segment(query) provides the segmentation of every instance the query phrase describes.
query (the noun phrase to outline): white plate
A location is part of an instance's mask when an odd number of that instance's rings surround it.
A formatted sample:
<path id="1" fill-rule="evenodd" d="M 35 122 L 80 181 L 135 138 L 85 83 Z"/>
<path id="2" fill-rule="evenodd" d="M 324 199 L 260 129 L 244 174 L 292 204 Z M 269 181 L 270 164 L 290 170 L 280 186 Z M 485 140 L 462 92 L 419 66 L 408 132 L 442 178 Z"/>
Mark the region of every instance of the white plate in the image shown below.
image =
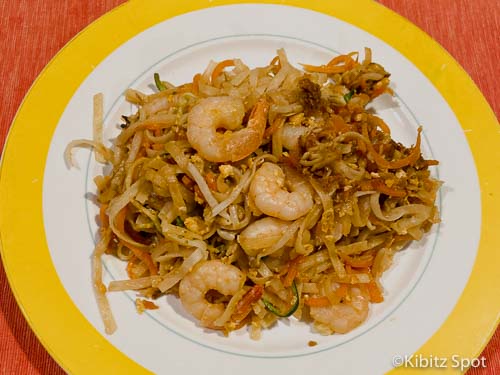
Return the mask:
<path id="1" fill-rule="evenodd" d="M 487 228 L 498 228 L 500 178 L 495 173 L 500 167 L 500 140 L 494 117 L 474 86 L 455 62 L 424 34 L 374 2 L 360 0 L 358 9 L 344 1 L 286 0 L 296 6 L 244 4 L 213 7 L 212 1 L 194 0 L 165 4 L 153 0 L 130 1 L 92 24 L 59 53 L 37 80 L 16 117 L 5 148 L 0 173 L 0 221 L 3 261 L 16 298 L 32 327 L 51 354 L 69 373 L 145 373 L 144 368 L 157 373 L 214 374 L 282 374 L 381 373 L 392 369 L 394 356 L 416 353 L 451 358 L 455 353 L 470 357 L 478 353 L 498 321 L 499 300 L 491 287 L 496 281 L 498 233 Z M 367 322 L 346 335 L 319 336 L 308 326 L 291 318 L 264 332 L 261 341 L 251 341 L 244 329 L 227 336 L 200 328 L 174 297 L 160 299 L 161 309 L 137 315 L 133 293 L 110 293 L 110 301 L 119 329 L 112 337 L 104 333 L 91 286 L 90 257 L 94 246 L 97 209 L 91 198 L 95 191 L 91 178 L 103 171 L 88 152 L 79 149 L 75 156 L 82 169 L 66 169 L 62 153 L 71 139 L 92 138 L 92 96 L 99 91 L 105 95 L 106 139 L 116 136 L 120 115 L 134 111 L 124 100 L 123 93 L 129 86 L 151 93 L 153 72 L 161 72 L 162 78 L 178 84 L 191 81 L 194 74 L 203 70 L 209 61 L 238 57 L 251 66 L 267 65 L 277 49 L 284 47 L 293 63 L 323 64 L 336 54 L 372 48 L 374 59 L 390 71 L 395 97 L 383 96 L 373 101 L 373 108 L 387 121 L 395 138 L 408 146 L 415 142 L 417 126 L 424 126 L 422 145 L 424 157 L 440 160 L 439 166 L 432 168 L 434 176 L 444 181 L 438 200 L 442 220 L 424 238 L 397 255 L 394 266 L 384 276 L 385 302 L 372 306 Z M 126 278 L 123 262 L 105 257 L 105 281 Z M 480 189 L 468 141 L 474 152 L 481 182 Z M 412 59 L 408 59 L 375 35 L 380 35 Z M 338 16 L 367 29 L 369 33 L 327 14 Z M 226 4 L 234 0 L 213 0 L 217 4 Z M 467 131 L 467 140 L 454 113 Z M 473 268 L 465 293 L 461 295 Z M 452 111 L 440 93 L 451 103 Z M 308 346 L 310 339 L 319 345 Z"/>

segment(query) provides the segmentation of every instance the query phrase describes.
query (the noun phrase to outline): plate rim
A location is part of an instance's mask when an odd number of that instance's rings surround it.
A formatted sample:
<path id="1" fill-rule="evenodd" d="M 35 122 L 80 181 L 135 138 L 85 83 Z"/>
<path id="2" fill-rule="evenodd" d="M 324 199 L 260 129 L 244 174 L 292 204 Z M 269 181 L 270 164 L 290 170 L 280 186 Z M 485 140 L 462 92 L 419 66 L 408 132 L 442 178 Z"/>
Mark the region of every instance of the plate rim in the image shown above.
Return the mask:
<path id="1" fill-rule="evenodd" d="M 267 4 L 288 5 L 320 12 L 347 22 L 381 39 L 411 61 L 432 83 L 449 105 L 464 130 L 475 164 L 481 190 L 481 235 L 476 260 L 466 286 L 453 311 L 442 325 L 416 353 L 425 356 L 436 355 L 449 358 L 453 355 L 469 358 L 477 357 L 492 336 L 499 321 L 500 304 L 494 288 L 484 288 L 495 283 L 495 269 L 500 265 L 500 255 L 494 253 L 494 244 L 500 242 L 500 235 L 486 229 L 500 223 L 500 219 L 494 216 L 496 209 L 500 208 L 500 200 L 495 193 L 500 191 L 500 177 L 493 173 L 500 165 L 500 151 L 496 151 L 496 159 L 492 153 L 495 145 L 500 145 L 500 133 L 494 127 L 499 125 L 492 110 L 472 80 L 448 52 L 424 32 L 400 15 L 371 0 L 360 0 L 360 6 L 367 12 L 356 12 L 348 2 L 333 0 L 327 3 L 320 0 L 251 1 L 239 0 L 193 0 L 171 3 L 166 7 L 153 0 L 130 0 L 106 13 L 81 31 L 62 48 L 41 72 L 24 98 L 14 119 L 5 142 L 0 169 L 0 206 L 4 207 L 0 213 L 0 249 L 5 271 L 15 298 L 30 326 L 49 353 L 66 370 L 71 372 L 110 371 L 125 371 L 129 373 L 150 373 L 115 348 L 95 330 L 70 300 L 56 274 L 46 244 L 42 214 L 42 187 L 45 158 L 34 162 L 26 157 L 9 152 L 16 140 L 29 130 L 29 123 L 43 104 L 43 96 L 38 94 L 61 78 L 56 75 L 60 68 L 76 70 L 69 80 L 65 77 L 65 88 L 57 93 L 52 99 L 57 105 L 47 120 L 49 132 L 37 139 L 33 149 L 46 156 L 53 131 L 67 103 L 79 85 L 95 67 L 123 42 L 163 20 L 192 11 L 215 6 L 239 4 Z M 71 346 L 62 334 L 66 329 L 55 329 L 42 323 L 53 317 L 40 293 L 32 290 L 31 279 L 23 277 L 25 271 L 31 271 L 34 277 L 44 276 L 46 284 L 55 287 L 47 291 L 47 296 L 62 299 L 59 308 L 69 320 L 64 326 L 78 327 L 81 338 Z M 24 224 L 21 218 L 17 221 L 11 219 L 17 210 L 29 210 L 31 206 L 39 209 L 33 211 L 35 246 L 41 249 L 35 258 L 24 256 L 14 257 L 13 252 L 29 239 L 20 240 L 16 234 L 23 234 Z M 137 22 L 125 31 L 113 35 L 110 31 L 123 30 L 123 15 L 132 15 Z M 86 63 L 70 67 L 77 61 L 79 49 L 90 45 Z M 15 169 L 27 161 L 31 163 L 25 175 L 16 178 Z M 457 342 L 455 333 L 466 330 L 469 334 L 467 342 Z M 40 261 L 40 268 L 34 272 L 29 261 Z M 10 196 L 30 197 L 22 202 L 9 200 Z M 93 357 L 94 361 L 81 360 L 85 355 Z M 479 311 L 483 319 L 474 319 Z M 99 40 L 98 48 L 93 42 Z"/>

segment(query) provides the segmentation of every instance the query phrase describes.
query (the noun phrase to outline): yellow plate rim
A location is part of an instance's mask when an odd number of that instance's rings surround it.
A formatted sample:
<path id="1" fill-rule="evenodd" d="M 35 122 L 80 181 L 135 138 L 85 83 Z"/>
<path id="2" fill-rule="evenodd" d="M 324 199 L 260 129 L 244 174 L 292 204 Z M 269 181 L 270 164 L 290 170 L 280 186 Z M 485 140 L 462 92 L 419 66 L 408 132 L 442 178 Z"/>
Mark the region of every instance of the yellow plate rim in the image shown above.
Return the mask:
<path id="1" fill-rule="evenodd" d="M 16 299 L 29 324 L 46 349 L 65 370 L 72 373 L 116 373 L 141 374 L 149 372 L 119 351 L 97 332 L 70 300 L 57 276 L 49 254 L 44 232 L 42 206 L 42 191 L 45 160 L 53 132 L 66 105 L 79 85 L 103 59 L 121 44 L 142 31 L 166 19 L 192 11 L 213 6 L 250 3 L 239 0 L 191 0 L 165 3 L 153 0 L 131 0 L 108 12 L 77 35 L 50 61 L 33 84 L 18 110 L 5 144 L 0 172 L 0 238 L 1 254 L 7 276 Z M 289 5 L 312 10 L 336 17 L 362 29 L 386 42 L 410 60 L 433 84 L 450 106 L 464 130 L 475 161 L 481 190 L 481 237 L 477 256 L 470 278 L 455 308 L 444 323 L 416 354 L 446 358 L 456 355 L 463 358 L 473 358 L 478 356 L 493 334 L 500 320 L 500 302 L 495 272 L 500 266 L 500 253 L 494 248 L 500 241 L 500 233 L 490 229 L 500 227 L 500 217 L 496 214 L 500 208 L 500 176 L 494 173 L 500 169 L 500 134 L 496 117 L 480 92 L 468 75 L 444 49 L 421 30 L 402 17 L 371 0 L 358 0 L 357 7 L 343 0 L 292 0 L 278 1 L 256 0 L 251 3 Z M 43 117 L 47 131 L 34 138 L 30 130 Z M 31 150 L 30 154 L 13 152 L 17 144 Z M 32 285 L 43 279 L 43 293 Z M 59 88 L 49 99 L 43 92 L 54 92 L 53 87 Z M 135 22 L 124 24 L 127 17 L 133 17 Z M 44 155 L 38 161 L 28 155 Z M 85 51 L 85 61 L 81 62 L 81 51 Z M 52 321 L 65 322 L 53 326 Z M 38 249 L 34 253 L 24 249 Z M 29 235 L 25 232 L 30 222 Z M 61 76 L 60 71 L 71 73 Z"/>

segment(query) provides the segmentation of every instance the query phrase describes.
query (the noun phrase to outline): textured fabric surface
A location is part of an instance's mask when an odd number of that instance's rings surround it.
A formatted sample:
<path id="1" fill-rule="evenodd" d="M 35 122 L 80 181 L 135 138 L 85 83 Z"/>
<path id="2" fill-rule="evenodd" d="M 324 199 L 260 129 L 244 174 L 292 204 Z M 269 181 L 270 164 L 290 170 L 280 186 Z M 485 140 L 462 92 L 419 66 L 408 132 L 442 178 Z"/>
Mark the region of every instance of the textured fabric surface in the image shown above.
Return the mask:
<path id="1" fill-rule="evenodd" d="M 123 2 L 123 0 L 18 0 L 14 1 L 0 0 L 0 75 L 2 82 L 0 97 L 0 150 L 3 149 L 5 138 L 13 118 L 24 96 L 36 77 L 58 50 L 87 25 L 104 13 Z M 479 87 L 498 117 L 500 106 L 499 100 L 500 52 L 498 41 L 500 30 L 499 24 L 500 2 L 495 0 L 381 0 L 379 2 L 399 13 L 423 29 L 442 45 L 464 68 Z M 0 262 L 0 374 L 40 374 L 55 375 L 64 373 L 45 350 L 31 330 L 19 310 L 7 281 L 3 266 Z M 467 374 L 480 375 L 500 373 L 500 333 L 498 329 L 483 354 L 486 358 L 487 368 L 470 370 Z"/>

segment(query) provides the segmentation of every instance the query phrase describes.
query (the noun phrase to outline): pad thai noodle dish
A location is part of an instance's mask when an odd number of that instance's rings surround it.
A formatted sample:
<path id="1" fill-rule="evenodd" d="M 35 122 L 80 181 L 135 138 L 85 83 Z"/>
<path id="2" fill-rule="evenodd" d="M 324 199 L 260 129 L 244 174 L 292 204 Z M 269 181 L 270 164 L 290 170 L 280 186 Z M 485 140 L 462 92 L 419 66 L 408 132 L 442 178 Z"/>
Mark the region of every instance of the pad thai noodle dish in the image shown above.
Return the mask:
<path id="1" fill-rule="evenodd" d="M 120 131 L 110 148 L 103 141 L 103 94 L 94 96 L 94 140 L 74 140 L 67 147 L 65 157 L 70 165 L 73 147 L 87 146 L 94 149 L 97 161 L 108 164 L 109 173 L 95 177 L 100 214 L 97 219 L 100 224 L 99 240 L 94 251 L 92 269 L 94 289 L 106 332 L 111 333 L 117 328 L 106 296 L 109 292 L 130 290 L 137 294 L 136 305 L 138 312 L 159 308 L 157 299 L 171 293 L 178 297 L 186 313 L 201 327 L 226 333 L 246 327 L 251 338 L 258 339 L 264 329 L 272 328 L 280 319 L 294 319 L 311 325 L 314 331 L 324 335 L 348 333 L 367 320 L 371 304 L 383 302 L 385 293 L 380 277 L 391 265 L 395 253 L 423 237 L 440 218 L 435 202 L 441 182 L 431 177 L 429 167 L 439 164 L 436 160 L 425 160 L 421 153 L 421 128 L 415 131 L 415 143 L 408 147 L 391 139 L 391 128 L 366 105 L 382 94 L 392 95 L 388 71 L 372 60 L 371 50 L 366 48 L 362 57 L 356 52 L 337 56 L 323 65 L 292 66 L 282 48 L 267 66 L 251 68 L 238 58 L 211 63 L 190 82 L 175 86 L 154 73 L 155 93 L 147 94 L 131 89 L 125 91 L 126 100 L 136 106 L 135 113 L 124 116 Z M 105 285 L 102 280 L 102 257 L 106 254 L 121 259 L 129 278 Z"/>

